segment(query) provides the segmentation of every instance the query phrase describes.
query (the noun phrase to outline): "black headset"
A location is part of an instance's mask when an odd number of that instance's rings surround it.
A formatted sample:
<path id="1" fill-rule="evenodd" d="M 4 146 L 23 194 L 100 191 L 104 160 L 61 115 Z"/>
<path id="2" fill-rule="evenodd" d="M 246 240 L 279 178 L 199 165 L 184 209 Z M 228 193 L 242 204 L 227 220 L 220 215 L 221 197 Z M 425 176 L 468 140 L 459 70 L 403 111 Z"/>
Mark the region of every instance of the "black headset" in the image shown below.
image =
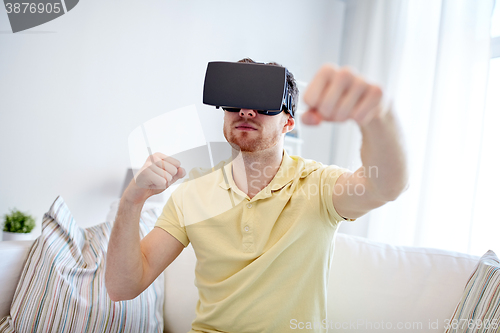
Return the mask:
<path id="1" fill-rule="evenodd" d="M 215 106 L 229 112 L 238 112 L 242 109 L 250 109 L 254 110 L 260 114 L 271 115 L 276 115 L 284 111 L 294 117 L 294 111 L 292 103 L 292 95 L 288 88 L 287 79 L 288 70 L 284 67 L 259 63 L 219 62 L 209 62 L 207 67 L 204 84 L 203 97 L 203 103 Z"/>

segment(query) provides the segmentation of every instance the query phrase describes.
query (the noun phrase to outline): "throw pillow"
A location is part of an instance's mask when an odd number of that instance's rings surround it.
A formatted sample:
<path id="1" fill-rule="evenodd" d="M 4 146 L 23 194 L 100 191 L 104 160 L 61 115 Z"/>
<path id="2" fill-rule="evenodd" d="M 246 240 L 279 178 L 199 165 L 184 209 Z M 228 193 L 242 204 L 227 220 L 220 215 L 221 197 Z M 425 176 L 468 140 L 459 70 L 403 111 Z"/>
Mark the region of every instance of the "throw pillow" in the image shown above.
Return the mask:
<path id="1" fill-rule="evenodd" d="M 84 229 L 77 225 L 63 199 L 59 196 L 44 217 L 41 236 L 35 241 L 29 253 L 14 296 L 9 315 L 0 321 L 0 333 L 15 332 L 19 333 L 30 332 L 100 332 L 163 332 L 164 278 L 163 274 L 147 289 L 133 300 L 118 302 L 111 301 L 105 288 L 104 277 L 108 242 L 112 226 L 111 221 Z M 157 208 L 141 212 L 140 231 L 142 238 L 152 229 L 160 212 Z"/>
<path id="2" fill-rule="evenodd" d="M 453 315 L 449 322 L 445 322 L 446 333 L 457 332 L 500 332 L 500 260 L 493 251 L 489 250 L 480 259 L 476 268 L 467 282 L 462 298 L 457 306 Z"/>

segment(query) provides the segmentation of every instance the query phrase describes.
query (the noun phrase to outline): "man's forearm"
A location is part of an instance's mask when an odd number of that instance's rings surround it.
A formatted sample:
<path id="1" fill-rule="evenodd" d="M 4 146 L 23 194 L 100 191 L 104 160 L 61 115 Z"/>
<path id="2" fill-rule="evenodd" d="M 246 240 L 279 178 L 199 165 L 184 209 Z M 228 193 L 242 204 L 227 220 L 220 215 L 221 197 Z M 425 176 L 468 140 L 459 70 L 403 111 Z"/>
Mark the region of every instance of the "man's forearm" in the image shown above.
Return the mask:
<path id="1" fill-rule="evenodd" d="M 360 127 L 363 138 L 362 140 L 361 155 L 364 175 L 377 196 L 382 200 L 387 201 L 395 200 L 406 188 L 408 184 L 408 176 L 407 163 L 402 134 L 397 118 L 390 108 L 388 111 L 374 118 L 367 124 Z"/>
<path id="2" fill-rule="evenodd" d="M 116 300 L 129 299 L 135 297 L 136 292 L 135 290 L 142 278 L 143 274 L 143 255 L 140 246 L 139 221 L 143 203 L 135 203 L 128 201 L 124 192 L 118 211 L 112 231 L 108 247 L 106 269 L 106 286 L 111 299 Z"/>

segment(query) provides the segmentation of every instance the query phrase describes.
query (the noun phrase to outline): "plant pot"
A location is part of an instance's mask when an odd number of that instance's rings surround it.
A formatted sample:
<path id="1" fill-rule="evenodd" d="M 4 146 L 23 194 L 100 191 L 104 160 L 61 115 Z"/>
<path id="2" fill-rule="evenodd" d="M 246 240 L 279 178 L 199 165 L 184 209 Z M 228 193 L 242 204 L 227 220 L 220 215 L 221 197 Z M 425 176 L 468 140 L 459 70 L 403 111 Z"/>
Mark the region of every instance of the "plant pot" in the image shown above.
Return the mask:
<path id="1" fill-rule="evenodd" d="M 2 240 L 5 241 L 15 241 L 30 240 L 34 239 L 31 237 L 34 235 L 31 233 L 16 233 L 3 231 Z"/>

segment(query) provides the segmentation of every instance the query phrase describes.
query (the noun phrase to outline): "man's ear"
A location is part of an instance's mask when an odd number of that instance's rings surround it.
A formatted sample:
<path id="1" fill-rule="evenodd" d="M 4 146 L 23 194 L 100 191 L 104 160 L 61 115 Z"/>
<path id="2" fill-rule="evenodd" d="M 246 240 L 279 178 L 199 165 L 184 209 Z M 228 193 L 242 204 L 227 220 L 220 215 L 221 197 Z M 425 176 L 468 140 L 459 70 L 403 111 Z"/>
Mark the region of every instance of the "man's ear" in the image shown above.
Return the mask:
<path id="1" fill-rule="evenodd" d="M 282 133 L 286 134 L 287 133 L 293 130 L 295 126 L 295 121 L 293 117 L 289 114 L 286 114 L 286 121 L 284 125 Z"/>

